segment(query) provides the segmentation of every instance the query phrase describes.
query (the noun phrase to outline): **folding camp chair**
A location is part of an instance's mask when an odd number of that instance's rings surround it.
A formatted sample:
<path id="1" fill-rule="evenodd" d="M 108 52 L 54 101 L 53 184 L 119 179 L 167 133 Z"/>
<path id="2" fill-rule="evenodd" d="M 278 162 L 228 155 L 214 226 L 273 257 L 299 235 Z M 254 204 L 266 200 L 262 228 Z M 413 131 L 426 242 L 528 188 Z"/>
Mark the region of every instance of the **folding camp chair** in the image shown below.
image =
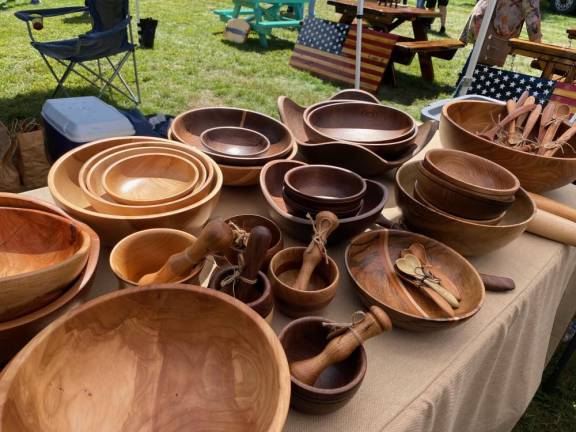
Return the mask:
<path id="1" fill-rule="evenodd" d="M 67 78 L 73 73 L 87 81 L 99 90 L 99 98 L 107 88 L 115 90 L 138 105 L 141 99 L 137 70 L 137 66 L 128 4 L 128 0 L 86 0 L 84 7 L 67 7 L 51 9 L 41 9 L 16 12 L 16 17 L 26 22 L 31 44 L 40 54 L 57 82 L 57 86 L 53 94 L 54 97 L 61 89 L 66 95 L 64 84 Z M 92 20 L 92 30 L 76 38 L 58 41 L 40 42 L 34 39 L 32 21 L 39 17 L 46 18 L 84 12 L 88 12 Z M 135 84 L 135 94 L 120 72 L 122 68 L 131 56 L 133 61 Z M 52 64 L 48 58 L 64 66 L 64 72 L 59 76 L 54 67 L 56 63 Z M 100 62 L 107 62 L 112 69 L 112 74 L 106 74 Z M 92 61 L 96 61 L 96 69 L 93 64 L 85 64 Z M 123 88 L 115 84 L 115 80 L 119 81 Z"/>

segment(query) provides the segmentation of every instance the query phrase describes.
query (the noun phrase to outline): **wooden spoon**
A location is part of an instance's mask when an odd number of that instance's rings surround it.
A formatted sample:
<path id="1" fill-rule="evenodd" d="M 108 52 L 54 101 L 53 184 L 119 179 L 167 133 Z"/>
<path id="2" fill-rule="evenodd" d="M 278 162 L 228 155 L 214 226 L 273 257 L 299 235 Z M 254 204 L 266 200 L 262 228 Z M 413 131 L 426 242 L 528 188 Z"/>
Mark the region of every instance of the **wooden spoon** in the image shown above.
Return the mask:
<path id="1" fill-rule="evenodd" d="M 509 140 L 514 138 L 516 134 L 516 120 L 512 120 L 509 124 L 508 130 L 508 134 Z M 508 115 L 513 113 L 517 107 L 517 104 L 515 100 L 512 99 L 507 101 L 507 113 Z"/>
<path id="2" fill-rule="evenodd" d="M 551 153 L 554 153 L 556 149 L 547 149 L 545 145 L 554 141 L 557 132 L 560 126 L 563 121 L 567 120 L 570 114 L 570 110 L 569 106 L 563 104 L 556 107 L 552 117 L 552 123 L 548 127 L 541 142 L 539 144 L 538 154 L 547 156 Z"/>
<path id="3" fill-rule="evenodd" d="M 521 129 L 525 121 L 529 114 L 530 113 L 524 113 L 517 118 L 516 123 L 516 127 L 519 131 Z M 534 96 L 528 96 L 525 100 L 521 106 L 525 106 L 534 105 L 536 106 L 536 100 Z"/>
<path id="4" fill-rule="evenodd" d="M 539 119 L 542 111 L 542 106 L 540 105 L 536 105 L 536 106 L 529 116 L 523 131 L 522 133 L 522 137 L 524 140 L 528 139 L 531 133 Z"/>
<path id="5" fill-rule="evenodd" d="M 442 312 L 449 317 L 455 317 L 456 315 L 454 310 L 450 304 L 441 296 L 433 289 L 419 281 L 411 277 L 406 275 L 403 272 L 399 271 L 397 272 L 399 277 L 417 290 L 421 290 L 425 295 L 429 297 Z"/>
<path id="6" fill-rule="evenodd" d="M 552 157 L 562 148 L 563 143 L 567 143 L 575 134 L 576 136 L 576 125 L 573 125 L 562 134 L 556 141 L 559 145 L 551 149 L 545 153 L 545 156 Z"/>
<path id="7" fill-rule="evenodd" d="M 330 365 L 343 361 L 348 358 L 361 343 L 386 331 L 391 330 L 392 326 L 391 320 L 385 312 L 377 306 L 372 306 L 361 321 L 356 323 L 347 331 L 331 340 L 320 354 L 308 359 L 294 362 L 290 364 L 290 371 L 292 376 L 301 382 L 313 386 L 323 371 Z"/>
<path id="8" fill-rule="evenodd" d="M 303 263 L 293 287 L 294 289 L 303 290 L 308 290 L 309 282 L 314 270 L 324 256 L 324 252 L 319 243 L 325 244 L 328 237 L 339 225 L 339 221 L 337 216 L 331 212 L 327 211 L 322 211 L 317 214 L 315 220 L 315 233 L 317 233 L 304 252 L 303 257 Z"/>
<path id="9" fill-rule="evenodd" d="M 146 285 L 156 283 L 166 283 L 180 279 L 190 272 L 191 268 L 200 263 L 207 255 L 212 254 L 221 253 L 231 246 L 233 241 L 234 236 L 231 228 L 223 220 L 217 219 L 207 224 L 203 229 L 194 243 L 182 252 L 172 255 L 162 267 L 158 271 L 144 275 L 139 281 L 139 285 Z"/>
<path id="10" fill-rule="evenodd" d="M 517 106 L 522 106 L 526 100 L 530 95 L 528 91 L 524 91 L 519 97 L 516 102 Z"/>
<path id="11" fill-rule="evenodd" d="M 519 107 L 513 112 L 509 114 L 502 120 L 493 127 L 487 131 L 479 133 L 478 135 L 489 140 L 494 140 L 499 131 L 510 122 L 525 113 L 527 113 L 534 109 L 535 105 L 531 104 L 532 105 L 526 105 Z"/>
<path id="12" fill-rule="evenodd" d="M 544 138 L 546 132 L 546 128 L 550 125 L 549 124 L 552 119 L 552 113 L 553 115 L 555 105 L 549 102 L 543 110 L 540 120 L 538 138 L 537 140 L 540 144 Z"/>

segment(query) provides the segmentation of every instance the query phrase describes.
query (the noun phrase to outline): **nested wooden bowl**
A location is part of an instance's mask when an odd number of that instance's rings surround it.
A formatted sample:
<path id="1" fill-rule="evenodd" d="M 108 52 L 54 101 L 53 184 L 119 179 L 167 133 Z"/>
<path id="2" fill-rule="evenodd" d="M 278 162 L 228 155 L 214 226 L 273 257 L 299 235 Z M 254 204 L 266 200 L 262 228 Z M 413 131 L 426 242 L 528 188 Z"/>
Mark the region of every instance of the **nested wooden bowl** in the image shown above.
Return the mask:
<path id="1" fill-rule="evenodd" d="M 485 296 L 485 289 L 480 275 L 468 261 L 454 250 L 439 242 L 425 236 L 404 231 L 390 230 L 375 230 L 361 234 L 352 240 L 347 248 L 345 257 L 346 267 L 363 302 L 366 306 L 376 305 L 382 307 L 389 315 L 395 326 L 414 331 L 422 331 L 444 329 L 461 323 L 470 318 L 480 310 Z M 411 287 L 400 279 L 394 270 L 394 263 L 401 255 L 402 250 L 414 243 L 423 244 L 432 265 L 440 269 L 462 292 L 462 298 L 455 317 L 447 317 L 424 295 L 417 289 Z M 405 296 L 406 290 L 412 295 L 413 301 Z M 420 314 L 423 309 L 427 317 Z"/>
<path id="2" fill-rule="evenodd" d="M 83 231 L 82 226 L 67 218 L 46 211 L 24 208 L 0 207 L 0 321 L 8 321 L 31 312 L 44 306 L 52 301 L 77 278 L 85 266 L 88 258 L 91 240 L 88 232 Z"/>
<path id="3" fill-rule="evenodd" d="M 268 324 L 249 308 L 229 296 L 197 286 L 168 284 L 116 291 L 96 298 L 56 321 L 33 339 L 5 369 L 0 380 L 0 430 L 25 432 L 30 431 L 131 431 L 154 430 L 281 431 L 287 416 L 290 390 L 288 365 L 280 343 Z"/>
<path id="4" fill-rule="evenodd" d="M 352 100 L 361 101 L 379 104 L 380 103 L 379 99 L 372 94 L 366 91 L 359 89 L 345 89 L 338 92 L 334 95 L 330 97 L 330 100 Z"/>
<path id="5" fill-rule="evenodd" d="M 328 262 L 322 260 L 315 269 L 310 280 L 309 289 L 305 291 L 292 288 L 295 282 L 302 264 L 305 247 L 290 247 L 275 254 L 270 263 L 268 274 L 277 306 L 281 312 L 290 317 L 300 317 L 313 314 L 325 308 L 335 297 L 340 276 L 337 264 L 328 256 Z"/>
<path id="6" fill-rule="evenodd" d="M 267 137 L 256 131 L 241 127 L 223 126 L 205 130 L 200 136 L 201 141 L 205 148 L 204 151 L 211 155 L 213 152 L 216 157 L 220 155 L 226 155 L 236 157 L 249 158 L 258 156 L 266 152 L 270 148 L 270 143 Z"/>
<path id="7" fill-rule="evenodd" d="M 523 233 L 534 216 L 536 209 L 532 200 L 522 188 L 516 193 L 514 202 L 497 225 L 493 226 L 465 221 L 434 209 L 417 200 L 414 196 L 414 185 L 417 179 L 418 167 L 418 162 L 411 162 L 403 166 L 397 171 L 395 180 L 396 186 L 396 197 L 398 205 L 402 209 L 404 223 L 412 230 L 424 234 L 442 242 L 466 256 L 482 255 L 502 247 L 516 239 Z"/>
<path id="8" fill-rule="evenodd" d="M 336 411 L 346 405 L 359 389 L 367 369 L 367 355 L 361 344 L 346 360 L 330 366 L 323 371 L 313 386 L 308 385 L 291 376 L 291 393 L 290 402 L 292 407 L 299 411 L 310 414 L 325 414 Z M 322 324 L 333 321 L 319 317 L 305 317 L 290 322 L 280 333 L 279 338 L 289 363 L 307 359 L 313 357 L 323 351 L 328 342 L 327 337 L 330 329 Z"/>
<path id="9" fill-rule="evenodd" d="M 167 140 L 151 139 L 137 145 L 143 147 L 158 146 L 180 150 L 192 154 L 201 160 L 214 173 L 208 195 L 196 202 L 175 210 L 156 214 L 141 216 L 112 215 L 100 213 L 93 208 L 79 185 L 78 175 L 83 164 L 94 155 L 121 144 L 142 142 L 143 137 L 121 137 L 97 141 L 81 146 L 69 152 L 54 163 L 48 177 L 48 185 L 51 193 L 56 203 L 74 217 L 88 224 L 98 232 L 104 244 L 111 245 L 130 234 L 140 230 L 159 227 L 181 229 L 187 231 L 193 231 L 201 227 L 209 218 L 218 201 L 223 179 L 221 170 L 208 156 L 197 150 L 185 145 Z"/>
<path id="10" fill-rule="evenodd" d="M 118 242 L 110 253 L 109 262 L 111 268 L 118 280 L 120 289 L 139 286 L 139 281 L 144 275 L 158 271 L 167 261 L 173 255 L 181 252 L 194 243 L 197 238 L 186 232 L 173 229 L 155 228 L 140 231 L 130 235 Z M 204 262 L 190 270 L 189 274 L 173 283 L 183 283 L 191 281 L 201 272 Z"/>
<path id="11" fill-rule="evenodd" d="M 484 131 L 493 125 L 494 119 L 503 118 L 506 114 L 506 106 L 484 102 L 472 101 L 454 101 L 444 106 L 440 123 L 440 131 L 442 143 L 444 147 L 460 150 L 478 155 L 490 160 L 507 169 L 517 176 L 523 188 L 533 192 L 542 192 L 558 188 L 576 180 L 576 136 L 571 138 L 568 145 L 564 146 L 562 151 L 557 152 L 558 157 L 549 157 L 527 153 L 508 147 L 502 146 L 484 138 L 479 137 L 476 133 Z M 569 126 L 563 123 L 559 130 L 559 134 L 565 132 Z"/>
<path id="12" fill-rule="evenodd" d="M 64 288 L 63 293 L 46 305 L 27 314 L 8 321 L 0 322 L 0 364 L 6 363 L 37 333 L 52 321 L 85 299 L 89 294 L 98 260 L 100 248 L 100 241 L 97 235 L 90 227 L 72 219 L 56 206 L 44 201 L 18 194 L 0 193 L 0 206 L 6 207 L 31 209 L 38 210 L 63 217 L 72 221 L 84 232 L 90 236 L 90 245 L 86 263 L 77 278 Z"/>
<path id="13" fill-rule="evenodd" d="M 361 199 L 358 203 L 349 204 L 327 205 L 298 199 L 291 196 L 286 187 L 283 190 L 283 199 L 288 212 L 293 215 L 305 217 L 309 214 L 314 217 L 318 213 L 322 211 L 330 211 L 340 218 L 346 218 L 356 216 L 359 212 L 363 204 Z"/>

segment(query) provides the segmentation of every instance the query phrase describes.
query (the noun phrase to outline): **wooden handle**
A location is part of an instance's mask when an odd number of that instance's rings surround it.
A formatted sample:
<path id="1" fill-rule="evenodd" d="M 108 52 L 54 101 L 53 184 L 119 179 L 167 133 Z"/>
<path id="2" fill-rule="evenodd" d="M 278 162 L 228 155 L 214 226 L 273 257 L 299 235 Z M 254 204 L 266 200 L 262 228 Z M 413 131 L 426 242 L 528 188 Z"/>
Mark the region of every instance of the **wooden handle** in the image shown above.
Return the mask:
<path id="1" fill-rule="evenodd" d="M 558 242 L 567 244 L 572 246 L 576 246 L 576 223 L 574 222 L 551 213 L 538 209 L 533 219 L 529 222 L 527 230 L 532 233 Z"/>
<path id="2" fill-rule="evenodd" d="M 516 110 L 509 114 L 502 120 L 492 128 L 486 132 L 480 133 L 479 135 L 488 139 L 493 139 L 500 130 L 509 123 L 513 120 L 519 117 L 524 114 L 529 112 L 534 109 L 535 105 L 531 104 L 532 105 L 527 105 L 519 106 Z"/>
<path id="3" fill-rule="evenodd" d="M 576 125 L 573 125 L 563 133 L 558 139 L 558 141 L 564 141 L 568 142 L 575 134 L 576 136 Z"/>
<path id="4" fill-rule="evenodd" d="M 479 273 L 484 284 L 486 290 L 493 291 L 507 291 L 515 289 L 515 283 L 513 279 L 506 277 L 504 277 Z"/>
<path id="5" fill-rule="evenodd" d="M 515 100 L 512 99 L 507 101 L 507 114 L 512 114 L 517 107 L 517 104 Z M 516 131 L 516 120 L 512 120 L 509 124 L 508 133 L 509 137 L 515 136 L 514 135 Z"/>
<path id="6" fill-rule="evenodd" d="M 363 342 L 385 331 L 389 331 L 393 326 L 387 314 L 380 308 L 376 306 L 372 306 L 363 320 L 352 327 L 353 331 L 349 330 L 331 340 L 320 354 L 312 358 L 291 363 L 290 370 L 293 377 L 306 384 L 313 385 L 324 370 L 329 366 L 335 363 L 340 362 L 348 358 L 357 347 Z"/>
<path id="7" fill-rule="evenodd" d="M 236 289 L 236 298 L 244 302 L 248 301 L 253 291 L 253 285 L 242 279 L 251 280 L 255 280 L 263 264 L 272 239 L 272 235 L 269 229 L 263 226 L 256 226 L 251 230 L 245 251 L 243 252 L 244 266 L 241 274 L 241 278 L 238 282 Z"/>
<path id="8" fill-rule="evenodd" d="M 576 223 L 576 209 L 573 208 L 549 198 L 543 196 L 535 193 L 527 192 L 536 204 L 537 208 L 572 221 Z"/>
<path id="9" fill-rule="evenodd" d="M 517 118 L 516 122 L 516 126 L 517 128 L 521 128 L 524 123 L 524 122 L 528 116 L 528 113 L 524 113 Z M 533 96 L 528 96 L 521 106 L 524 106 L 535 105 L 536 101 L 535 97 Z"/>
<path id="10" fill-rule="evenodd" d="M 523 131 L 522 136 L 524 139 L 528 139 L 531 133 L 539 119 L 540 115 L 542 111 L 542 106 L 540 105 L 536 105 L 535 109 L 531 112 L 529 116 Z"/>
<path id="11" fill-rule="evenodd" d="M 554 104 L 549 104 L 543 109 L 540 121 L 538 139 L 539 144 L 544 138 L 548 124 L 551 121 L 554 110 Z"/>

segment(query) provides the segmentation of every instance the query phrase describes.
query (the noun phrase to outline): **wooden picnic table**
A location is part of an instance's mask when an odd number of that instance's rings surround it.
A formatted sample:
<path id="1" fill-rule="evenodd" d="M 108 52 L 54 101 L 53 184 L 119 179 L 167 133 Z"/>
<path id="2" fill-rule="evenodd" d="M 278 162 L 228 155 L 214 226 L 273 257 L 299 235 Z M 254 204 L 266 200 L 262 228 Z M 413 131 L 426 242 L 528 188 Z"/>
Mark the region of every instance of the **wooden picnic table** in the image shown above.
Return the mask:
<path id="1" fill-rule="evenodd" d="M 568 37 L 568 39 L 576 39 L 576 29 L 568 29 L 566 30 Z"/>
<path id="2" fill-rule="evenodd" d="M 541 78 L 554 79 L 556 75 L 563 75 L 564 81 L 570 83 L 576 81 L 576 49 L 526 40 L 522 39 L 514 38 L 509 41 L 511 49 L 510 55 L 518 55 L 533 58 L 532 67 L 542 70 Z"/>

